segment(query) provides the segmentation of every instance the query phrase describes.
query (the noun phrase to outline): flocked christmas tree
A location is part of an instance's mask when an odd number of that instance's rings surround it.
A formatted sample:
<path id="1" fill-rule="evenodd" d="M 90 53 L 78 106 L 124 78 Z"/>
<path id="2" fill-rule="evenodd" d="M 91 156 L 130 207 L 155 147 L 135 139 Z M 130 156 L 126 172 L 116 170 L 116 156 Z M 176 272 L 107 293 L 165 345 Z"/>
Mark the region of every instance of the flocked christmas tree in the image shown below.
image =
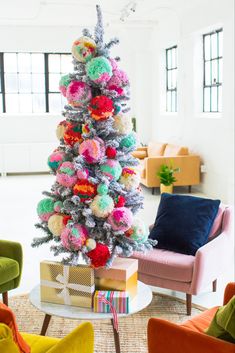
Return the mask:
<path id="1" fill-rule="evenodd" d="M 129 97 L 129 81 L 126 73 L 118 67 L 119 58 L 111 58 L 109 53 L 112 46 L 118 43 L 118 39 L 113 39 L 105 44 L 103 40 L 102 14 L 98 5 L 97 8 L 98 20 L 93 37 L 87 29 L 83 29 L 83 36 L 74 42 L 72 48 L 74 71 L 62 77 L 60 81 L 60 91 L 68 100 L 63 113 L 66 120 L 62 121 L 57 128 L 57 136 L 60 140 L 60 146 L 48 157 L 48 164 L 57 179 L 49 192 L 42 192 L 46 197 L 39 202 L 37 210 L 40 221 L 36 226 L 44 231 L 47 235 L 33 240 L 33 247 L 52 241 L 51 249 L 55 255 L 66 254 L 62 262 L 74 265 L 79 263 L 79 254 L 94 267 L 110 266 L 115 255 L 130 256 L 134 251 L 143 251 L 151 248 L 152 244 L 148 237 L 148 232 L 143 222 L 134 216 L 143 205 L 143 199 L 139 185 L 139 174 L 137 170 L 138 161 L 130 154 L 136 147 L 136 137 L 132 129 L 132 123 L 128 113 L 130 109 L 128 105 Z"/>

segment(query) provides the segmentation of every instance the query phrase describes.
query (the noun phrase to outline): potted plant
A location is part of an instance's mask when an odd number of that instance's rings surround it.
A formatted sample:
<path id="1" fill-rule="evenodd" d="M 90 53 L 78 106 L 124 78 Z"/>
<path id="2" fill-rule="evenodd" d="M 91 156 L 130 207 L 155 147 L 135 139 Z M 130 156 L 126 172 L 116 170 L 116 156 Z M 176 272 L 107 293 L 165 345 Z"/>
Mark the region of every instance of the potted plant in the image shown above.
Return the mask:
<path id="1" fill-rule="evenodd" d="M 160 170 L 157 173 L 157 175 L 160 179 L 160 192 L 163 193 L 163 192 L 172 193 L 173 191 L 173 183 L 177 181 L 173 174 L 179 171 L 179 168 L 173 168 L 172 165 L 169 166 L 165 164 L 164 164 L 160 166 Z"/>

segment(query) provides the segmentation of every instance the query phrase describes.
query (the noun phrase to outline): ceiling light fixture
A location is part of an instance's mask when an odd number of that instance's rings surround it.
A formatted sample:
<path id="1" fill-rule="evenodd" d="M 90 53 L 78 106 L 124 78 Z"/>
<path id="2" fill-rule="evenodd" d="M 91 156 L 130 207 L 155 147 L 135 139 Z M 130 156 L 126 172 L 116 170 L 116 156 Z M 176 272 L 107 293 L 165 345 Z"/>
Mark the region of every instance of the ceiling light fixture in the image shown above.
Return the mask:
<path id="1" fill-rule="evenodd" d="M 131 1 L 126 5 L 125 6 L 121 11 L 121 13 L 120 20 L 124 22 L 131 14 L 132 13 L 136 12 L 137 5 L 137 1 Z"/>

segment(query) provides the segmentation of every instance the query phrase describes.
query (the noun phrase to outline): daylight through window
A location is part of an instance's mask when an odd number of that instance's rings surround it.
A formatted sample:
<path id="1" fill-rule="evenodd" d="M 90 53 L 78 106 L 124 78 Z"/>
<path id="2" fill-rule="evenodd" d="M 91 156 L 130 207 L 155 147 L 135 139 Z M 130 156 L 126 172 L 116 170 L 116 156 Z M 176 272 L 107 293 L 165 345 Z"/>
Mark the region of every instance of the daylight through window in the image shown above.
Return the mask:
<path id="1" fill-rule="evenodd" d="M 220 29 L 204 35 L 203 36 L 203 59 L 204 63 L 203 72 L 204 72 L 203 79 L 203 112 L 222 112 L 222 92 L 223 70 L 223 33 L 222 29 Z"/>

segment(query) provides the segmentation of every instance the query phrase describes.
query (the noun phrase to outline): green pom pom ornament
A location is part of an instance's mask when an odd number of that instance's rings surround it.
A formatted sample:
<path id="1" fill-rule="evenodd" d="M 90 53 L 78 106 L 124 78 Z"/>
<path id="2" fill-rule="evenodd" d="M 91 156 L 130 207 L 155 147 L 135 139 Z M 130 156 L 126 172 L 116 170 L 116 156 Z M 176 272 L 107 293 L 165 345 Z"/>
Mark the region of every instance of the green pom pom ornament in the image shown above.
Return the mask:
<path id="1" fill-rule="evenodd" d="M 59 83 L 59 88 L 63 96 L 66 97 L 66 93 L 68 85 L 71 83 L 71 80 L 68 73 L 67 75 L 63 75 L 60 80 Z"/>
<path id="2" fill-rule="evenodd" d="M 114 208 L 114 203 L 112 198 L 108 195 L 97 195 L 93 200 L 90 206 L 91 209 L 93 214 L 97 217 L 100 218 L 106 218 L 111 213 Z"/>
<path id="3" fill-rule="evenodd" d="M 135 219 L 134 220 L 132 226 L 125 232 L 125 236 L 129 237 L 138 243 L 144 243 L 148 238 L 148 231 L 146 226 L 144 222 L 141 220 L 137 218 Z"/>
<path id="4" fill-rule="evenodd" d="M 132 147 L 136 145 L 136 138 L 134 134 L 132 133 L 128 135 L 123 138 L 120 142 L 120 147 L 124 147 L 128 148 Z"/>
<path id="5" fill-rule="evenodd" d="M 86 71 L 89 78 L 96 83 L 104 83 L 109 81 L 112 75 L 112 67 L 109 60 L 102 56 L 98 57 L 96 57 L 90 60 L 86 65 Z"/>
<path id="6" fill-rule="evenodd" d="M 52 199 L 48 198 L 44 198 L 38 203 L 37 208 L 37 212 L 39 217 L 42 221 L 46 221 L 47 222 L 50 217 L 50 216 L 54 214 L 54 202 Z"/>
<path id="7" fill-rule="evenodd" d="M 106 184 L 102 183 L 98 185 L 97 190 L 98 194 L 101 195 L 106 195 L 108 192 L 108 186 Z"/>

